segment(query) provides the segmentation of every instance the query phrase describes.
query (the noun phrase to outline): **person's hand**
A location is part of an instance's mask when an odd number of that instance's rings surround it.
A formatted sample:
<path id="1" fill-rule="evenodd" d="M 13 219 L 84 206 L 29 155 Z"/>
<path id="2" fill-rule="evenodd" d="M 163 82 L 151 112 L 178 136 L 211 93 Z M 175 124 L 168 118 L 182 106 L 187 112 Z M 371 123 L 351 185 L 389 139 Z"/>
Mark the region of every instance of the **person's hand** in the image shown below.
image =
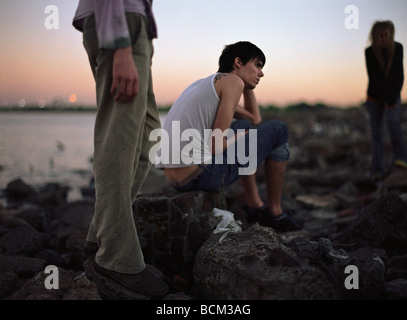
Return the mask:
<path id="1" fill-rule="evenodd" d="M 139 91 L 139 81 L 138 72 L 133 60 L 131 47 L 127 47 L 125 48 L 120 48 L 115 50 L 113 61 L 113 81 L 111 89 L 111 94 L 114 95 L 114 100 L 120 102 L 124 103 L 132 101 Z"/>

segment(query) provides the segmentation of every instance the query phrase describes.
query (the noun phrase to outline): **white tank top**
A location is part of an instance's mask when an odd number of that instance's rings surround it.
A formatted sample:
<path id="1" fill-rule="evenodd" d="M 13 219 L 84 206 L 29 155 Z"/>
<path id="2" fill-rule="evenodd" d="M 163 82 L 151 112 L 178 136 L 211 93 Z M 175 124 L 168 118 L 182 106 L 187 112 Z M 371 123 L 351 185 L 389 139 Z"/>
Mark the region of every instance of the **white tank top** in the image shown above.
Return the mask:
<path id="1" fill-rule="evenodd" d="M 185 167 L 203 163 L 210 163 L 212 160 L 212 155 L 208 144 L 212 127 L 219 105 L 220 100 L 216 92 L 214 85 L 214 77 L 218 74 L 214 74 L 206 78 L 198 80 L 187 87 L 175 102 L 168 113 L 162 127 L 161 136 L 161 148 L 158 150 L 155 164 L 157 168 L 174 168 Z"/>

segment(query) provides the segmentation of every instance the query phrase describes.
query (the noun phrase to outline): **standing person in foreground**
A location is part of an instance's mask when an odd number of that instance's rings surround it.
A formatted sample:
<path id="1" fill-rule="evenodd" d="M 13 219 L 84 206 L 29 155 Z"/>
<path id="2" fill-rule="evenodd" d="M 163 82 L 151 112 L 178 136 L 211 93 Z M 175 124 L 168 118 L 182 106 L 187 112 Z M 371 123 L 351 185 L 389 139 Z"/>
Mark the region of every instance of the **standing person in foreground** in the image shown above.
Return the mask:
<path id="1" fill-rule="evenodd" d="M 168 285 L 157 275 L 161 272 L 150 266 L 146 266 L 139 242 L 137 231 L 133 218 L 132 205 L 139 190 L 145 180 L 151 166 L 148 156 L 150 148 L 149 135 L 152 130 L 160 127 L 160 122 L 152 86 L 151 69 L 151 61 L 153 52 L 152 39 L 156 37 L 156 30 L 150 0 L 101 0 L 93 1 L 80 0 L 73 22 L 74 27 L 83 32 L 83 43 L 87 53 L 96 84 L 97 102 L 97 113 L 94 132 L 94 173 L 96 197 L 95 210 L 87 237 L 88 245 L 93 244 L 96 248 L 94 268 L 101 275 L 107 277 L 136 292 L 151 296 L 163 296 L 168 290 Z"/>
<path id="2" fill-rule="evenodd" d="M 287 127 L 283 122 L 275 121 L 261 122 L 260 110 L 253 90 L 264 75 L 262 69 L 265 63 L 265 56 L 259 48 L 251 43 L 242 41 L 225 47 L 219 59 L 219 69 L 217 73 L 193 83 L 178 98 L 170 110 L 163 125 L 163 131 L 170 136 L 165 143 L 161 138 L 161 148 L 157 154 L 156 167 L 164 169 L 167 178 L 172 186 L 179 191 L 201 190 L 206 191 L 218 191 L 223 187 L 241 178 L 247 204 L 246 218 L 252 222 L 258 221 L 262 225 L 271 227 L 279 231 L 299 230 L 303 226 L 284 211 L 281 206 L 282 189 L 289 152 Z M 265 204 L 259 195 L 255 175 L 256 167 L 264 162 L 267 187 L 267 203 Z M 192 142 L 186 141 L 185 134 L 192 133 Z M 244 107 L 237 105 L 243 95 Z M 174 134 L 178 130 L 182 138 L 178 140 Z M 240 152 L 243 145 L 245 153 Z M 251 151 L 247 159 L 247 150 Z M 253 124 L 258 126 L 253 130 Z M 212 134 L 207 135 L 208 129 Z M 250 160 L 245 162 L 241 159 Z"/>
<path id="3" fill-rule="evenodd" d="M 393 162 L 396 167 L 407 168 L 407 150 L 406 141 L 401 128 L 400 121 L 401 98 L 400 94 L 403 84 L 404 79 L 403 64 L 403 46 L 399 43 L 394 41 L 395 28 L 391 21 L 378 21 L 373 24 L 369 38 L 372 45 L 365 50 L 366 63 L 369 81 L 368 85 L 366 106 L 370 116 L 371 136 L 371 178 L 376 181 L 383 179 L 385 174 L 383 140 L 384 122 L 384 116 L 386 119 L 387 127 L 392 144 L 394 157 Z"/>

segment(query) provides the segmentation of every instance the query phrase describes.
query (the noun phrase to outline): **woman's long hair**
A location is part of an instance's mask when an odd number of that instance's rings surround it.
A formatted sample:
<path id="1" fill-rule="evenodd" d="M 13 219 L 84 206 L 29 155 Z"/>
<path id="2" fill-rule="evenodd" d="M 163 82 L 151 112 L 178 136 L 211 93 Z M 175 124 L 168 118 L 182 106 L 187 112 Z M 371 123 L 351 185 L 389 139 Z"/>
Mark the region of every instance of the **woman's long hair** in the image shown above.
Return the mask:
<path id="1" fill-rule="evenodd" d="M 392 65 L 395 48 L 394 40 L 395 30 L 394 24 L 390 21 L 376 21 L 373 25 L 370 32 L 369 38 L 374 54 L 376 58 L 379 62 L 382 70 L 386 77 L 389 72 Z M 382 30 L 388 30 L 390 38 L 388 47 L 384 48 L 380 47 L 379 42 L 379 35 Z"/>

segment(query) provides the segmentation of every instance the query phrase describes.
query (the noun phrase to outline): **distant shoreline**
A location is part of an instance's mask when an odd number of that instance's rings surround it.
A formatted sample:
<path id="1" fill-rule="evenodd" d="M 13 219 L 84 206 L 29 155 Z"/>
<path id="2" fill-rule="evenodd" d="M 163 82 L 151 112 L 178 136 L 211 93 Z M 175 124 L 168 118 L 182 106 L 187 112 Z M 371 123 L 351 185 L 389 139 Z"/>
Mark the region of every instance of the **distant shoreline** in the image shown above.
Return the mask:
<path id="1" fill-rule="evenodd" d="M 2 107 L 1 109 L 0 107 L 0 112 L 91 112 L 96 113 L 97 110 L 96 107 L 86 107 L 70 108 L 46 107 L 42 108 L 36 107 Z"/>
<path id="2" fill-rule="evenodd" d="M 331 109 L 351 109 L 364 107 L 365 103 L 364 101 L 359 102 L 361 103 L 346 106 L 328 105 L 321 103 L 310 104 L 305 102 L 300 102 L 283 106 L 269 105 L 265 106 L 261 105 L 260 106 L 261 111 L 265 113 L 272 112 L 299 111 L 313 111 Z M 75 107 L 59 106 L 53 106 L 40 108 L 40 107 L 34 105 L 30 106 L 20 107 L 18 106 L 0 107 L 0 112 L 46 112 L 59 112 L 66 113 L 73 112 L 96 113 L 97 109 L 96 106 L 85 106 L 79 105 Z M 159 113 L 166 114 L 170 110 L 171 106 L 158 106 Z M 403 101 L 401 104 L 402 108 L 407 107 L 407 101 Z"/>
<path id="3" fill-rule="evenodd" d="M 9 107 L 0 107 L 0 112 L 55 112 L 87 112 L 96 113 L 97 109 L 96 107 L 92 106 L 86 107 L 88 106 L 68 107 L 45 107 L 41 108 L 36 106 L 30 106 L 22 107 L 16 106 L 13 106 Z M 159 107 L 159 111 L 165 113 L 169 110 L 170 107 Z"/>

